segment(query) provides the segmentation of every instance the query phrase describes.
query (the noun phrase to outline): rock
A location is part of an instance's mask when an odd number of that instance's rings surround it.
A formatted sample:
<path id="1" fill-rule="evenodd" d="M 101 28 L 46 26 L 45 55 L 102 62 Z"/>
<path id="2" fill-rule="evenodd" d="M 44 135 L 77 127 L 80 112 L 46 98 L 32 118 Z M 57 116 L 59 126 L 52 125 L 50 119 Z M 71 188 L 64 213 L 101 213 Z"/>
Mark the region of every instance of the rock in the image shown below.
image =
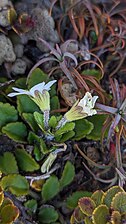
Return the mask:
<path id="1" fill-rule="evenodd" d="M 8 38 L 3 34 L 1 34 L 0 37 L 0 66 L 4 61 L 7 62 L 14 62 L 16 60 L 16 56 L 14 52 L 12 43 L 10 39 Z"/>
<path id="2" fill-rule="evenodd" d="M 73 85 L 70 83 L 63 83 L 59 89 L 60 93 L 62 97 L 65 101 L 67 104 L 67 105 L 72 106 L 77 100 L 76 93 L 73 88 Z"/>
<path id="3" fill-rule="evenodd" d="M 24 45 L 22 44 L 18 44 L 14 46 L 14 50 L 17 57 L 17 58 L 21 58 L 23 56 L 24 50 Z"/>
<path id="4" fill-rule="evenodd" d="M 79 50 L 78 47 L 78 43 L 74 42 L 73 42 L 69 43 L 69 45 L 67 47 L 66 51 L 73 53 L 78 51 Z"/>
<path id="5" fill-rule="evenodd" d="M 8 0 L 1 0 L 0 3 L 0 8 L 2 8 L 8 5 L 10 5 L 10 3 L 13 4 Z"/>
<path id="6" fill-rule="evenodd" d="M 14 62 L 13 66 L 12 64 L 11 72 L 15 75 L 21 74 L 19 75 L 21 75 L 25 73 L 26 69 L 27 66 L 25 61 L 19 58 Z"/>
<path id="7" fill-rule="evenodd" d="M 49 15 L 48 10 L 39 8 L 36 8 L 32 10 L 31 14 L 31 18 L 35 25 L 34 26 L 32 30 L 27 33 L 27 36 L 28 40 L 35 40 L 37 44 L 37 46 L 42 52 L 46 52 L 49 51 L 38 39 L 38 38 L 42 38 L 49 42 L 52 45 L 59 42 L 59 39 L 57 31 L 55 30 L 55 26 L 53 18 Z"/>
<path id="8" fill-rule="evenodd" d="M 0 3 L 0 24 L 2 27 L 6 27 L 10 25 L 10 23 L 8 19 L 8 9 L 12 7 L 13 7 L 12 2 L 8 0 L 1 0 Z"/>

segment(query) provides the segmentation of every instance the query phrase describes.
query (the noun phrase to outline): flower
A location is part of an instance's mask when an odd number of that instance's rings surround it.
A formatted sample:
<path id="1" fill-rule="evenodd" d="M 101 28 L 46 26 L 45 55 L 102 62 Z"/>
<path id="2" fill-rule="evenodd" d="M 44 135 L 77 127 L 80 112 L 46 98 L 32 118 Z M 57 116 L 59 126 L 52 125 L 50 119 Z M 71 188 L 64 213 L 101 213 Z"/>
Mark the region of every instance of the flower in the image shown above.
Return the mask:
<path id="1" fill-rule="evenodd" d="M 8 94 L 9 97 L 13 97 L 19 95 L 24 95 L 22 94 L 26 95 L 30 96 L 30 97 L 40 108 L 43 112 L 47 110 L 48 112 L 50 109 L 50 96 L 48 92 L 49 91 L 51 86 L 56 82 L 56 80 L 52 80 L 54 81 L 51 81 L 46 84 L 45 83 L 45 82 L 40 83 L 34 86 L 29 90 L 26 90 L 14 87 L 12 89 L 18 92 L 13 92 Z"/>
<path id="2" fill-rule="evenodd" d="M 88 116 L 91 116 L 97 113 L 98 112 L 94 109 L 93 109 L 95 105 L 96 99 L 97 101 L 98 96 L 94 96 L 92 97 L 91 93 L 87 92 L 86 92 L 85 96 L 79 101 L 76 102 L 72 107 L 64 116 L 66 118 L 67 122 L 70 121 L 78 120 L 84 118 Z"/>
<path id="3" fill-rule="evenodd" d="M 70 110 L 66 113 L 65 114 L 59 122 L 57 126 L 56 125 L 56 130 L 57 130 L 62 127 L 68 122 L 74 121 L 77 120 L 84 118 L 88 116 L 91 116 L 97 114 L 97 111 L 94 109 L 93 109 L 95 105 L 96 99 L 97 101 L 98 96 L 94 96 L 92 97 L 91 93 L 87 92 L 86 92 L 85 96 L 79 101 L 79 100 L 74 104 Z"/>
<path id="4" fill-rule="evenodd" d="M 95 109 L 93 109 L 95 105 L 96 101 L 98 98 L 98 96 L 94 96 L 92 97 L 91 93 L 87 92 L 86 92 L 85 96 L 82 98 L 78 104 L 79 107 L 80 105 L 83 109 L 82 113 L 83 112 L 84 112 L 88 115 L 86 116 L 91 116 L 97 113 Z"/>
<path id="5" fill-rule="evenodd" d="M 56 80 L 52 80 L 54 81 L 51 81 L 46 84 L 45 83 L 45 82 L 40 83 L 34 86 L 29 90 L 19 89 L 21 88 L 12 87 L 13 91 L 14 90 L 18 92 L 9 93 L 8 95 L 9 97 L 13 97 L 18 95 L 22 95 L 23 94 L 28 95 L 32 97 L 35 97 L 36 91 L 42 93 L 43 93 L 44 90 L 49 91 L 51 86 L 56 82 Z"/>

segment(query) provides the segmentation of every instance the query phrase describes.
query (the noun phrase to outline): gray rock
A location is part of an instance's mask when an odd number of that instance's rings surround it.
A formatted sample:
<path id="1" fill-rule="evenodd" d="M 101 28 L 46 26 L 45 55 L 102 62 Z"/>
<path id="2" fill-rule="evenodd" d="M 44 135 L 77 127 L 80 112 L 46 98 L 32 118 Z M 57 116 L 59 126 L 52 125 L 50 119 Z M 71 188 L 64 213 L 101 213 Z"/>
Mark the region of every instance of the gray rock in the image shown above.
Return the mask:
<path id="1" fill-rule="evenodd" d="M 31 13 L 31 17 L 35 24 L 33 29 L 29 32 L 27 33 L 27 37 L 29 41 L 31 39 L 36 41 L 37 45 L 37 46 L 40 50 L 44 52 L 48 51 L 48 50 L 38 39 L 38 38 L 42 38 L 44 39 L 53 45 L 59 42 L 59 37 L 57 31 L 55 29 L 55 24 L 53 18 L 49 15 L 48 10 L 39 8 L 34 8 Z"/>
<path id="2" fill-rule="evenodd" d="M 14 46 L 14 50 L 17 57 L 17 58 L 21 58 L 23 56 L 24 50 L 24 45 L 22 44 L 18 44 Z"/>
<path id="3" fill-rule="evenodd" d="M 19 75 L 21 75 L 25 73 L 26 69 L 27 66 L 25 61 L 19 58 L 14 62 L 13 66 L 12 64 L 11 72 L 15 75 L 21 74 Z"/>
<path id="4" fill-rule="evenodd" d="M 8 0 L 0 0 L 0 7 L 2 8 L 10 4 L 10 1 Z"/>
<path id="5" fill-rule="evenodd" d="M 1 0 L 0 3 L 0 24 L 2 27 L 6 27 L 10 25 L 10 23 L 8 19 L 8 11 L 9 7 L 13 7 L 12 2 L 8 0 Z"/>
<path id="6" fill-rule="evenodd" d="M 16 60 L 16 56 L 14 52 L 12 43 L 10 39 L 8 38 L 3 34 L 1 34 L 0 37 L 0 66 L 4 61 L 7 62 L 14 62 Z"/>

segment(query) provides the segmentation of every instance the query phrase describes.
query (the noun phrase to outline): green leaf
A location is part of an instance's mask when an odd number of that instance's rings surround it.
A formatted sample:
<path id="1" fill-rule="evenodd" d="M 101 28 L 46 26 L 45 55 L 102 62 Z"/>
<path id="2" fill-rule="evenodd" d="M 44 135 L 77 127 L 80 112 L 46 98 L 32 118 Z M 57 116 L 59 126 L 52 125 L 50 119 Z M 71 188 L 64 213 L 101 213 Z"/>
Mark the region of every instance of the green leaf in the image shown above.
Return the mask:
<path id="1" fill-rule="evenodd" d="M 30 199 L 32 200 L 27 200 L 29 201 L 25 202 L 25 206 L 28 210 L 31 215 L 33 214 L 31 213 L 35 213 L 37 209 L 37 201 L 34 199 Z"/>
<path id="2" fill-rule="evenodd" d="M 107 224 L 108 218 L 110 214 L 109 213 L 109 208 L 105 205 L 100 205 L 94 210 L 92 218 L 94 224 Z"/>
<path id="3" fill-rule="evenodd" d="M 82 197 L 84 198 L 80 198 L 78 204 L 79 207 L 84 214 L 88 216 L 91 216 L 96 206 L 94 202 L 91 198 L 87 197 Z"/>
<path id="4" fill-rule="evenodd" d="M 23 113 L 22 116 L 23 118 L 28 124 L 33 131 L 36 132 L 38 131 L 38 124 L 37 126 L 36 122 L 34 118 L 34 115 L 31 113 Z"/>
<path id="5" fill-rule="evenodd" d="M 34 156 L 36 160 L 36 161 L 40 161 L 42 158 L 43 157 L 41 152 L 40 151 L 39 147 L 36 145 L 34 145 L 34 149 L 33 153 L 34 151 Z"/>
<path id="6" fill-rule="evenodd" d="M 116 224 L 120 224 L 124 222 L 122 221 L 121 223 L 121 217 L 123 221 L 123 216 L 122 218 L 120 212 L 116 211 L 113 211 L 111 215 L 111 223 Z"/>
<path id="7" fill-rule="evenodd" d="M 71 224 L 79 223 L 83 223 L 83 221 L 85 217 L 85 216 L 82 212 L 78 206 L 74 209 L 73 215 L 72 213 L 71 220 L 70 219 L 71 223 L 70 221 Z"/>
<path id="8" fill-rule="evenodd" d="M 101 139 L 102 129 L 104 123 L 106 118 L 106 115 L 102 115 L 98 114 L 97 115 L 93 115 L 93 116 L 88 118 L 88 122 L 89 120 L 94 126 L 94 127 L 90 134 L 86 136 L 88 139 L 95 140 L 99 140 Z"/>
<path id="9" fill-rule="evenodd" d="M 26 171 L 27 171 L 31 172 L 39 169 L 40 167 L 38 163 L 33 159 L 31 155 L 27 153 L 24 149 L 18 148 L 17 150 L 16 148 L 15 154 L 17 162 L 21 170 Z"/>
<path id="10" fill-rule="evenodd" d="M 51 128 L 55 128 L 57 124 L 57 120 L 55 116 L 51 116 L 50 120 L 49 121 L 49 127 Z"/>
<path id="11" fill-rule="evenodd" d="M 104 196 L 104 192 L 102 190 L 98 190 L 96 191 L 92 194 L 91 199 L 93 199 L 94 203 L 95 201 L 96 206 L 100 206 L 98 205 L 102 204 L 103 196 Z"/>
<path id="12" fill-rule="evenodd" d="M 29 189 L 29 185 L 28 182 L 25 177 L 22 176 L 18 174 L 10 174 L 10 175 L 3 177 L 0 183 L 0 185 L 5 191 L 9 191 L 7 190 L 12 191 L 10 192 L 18 196 L 23 195 L 24 195 L 28 194 Z"/>
<path id="13" fill-rule="evenodd" d="M 50 151 L 49 150 L 46 145 L 44 140 L 41 138 L 40 139 L 40 149 L 42 153 L 42 154 L 46 154 Z"/>
<path id="14" fill-rule="evenodd" d="M 68 185 L 73 181 L 75 174 L 75 169 L 73 164 L 69 161 L 67 161 L 64 168 L 60 181 L 60 190 L 64 188 L 64 187 Z"/>
<path id="15" fill-rule="evenodd" d="M 33 132 L 29 132 L 28 138 L 29 144 L 37 144 L 35 145 L 39 146 L 40 153 L 41 151 L 43 155 L 44 154 L 46 154 L 50 151 L 49 150 L 46 145 L 44 140 L 43 140 L 41 136 L 39 137 L 34 133 Z"/>
<path id="16" fill-rule="evenodd" d="M 94 224 L 91 220 L 91 218 L 89 217 L 85 217 L 84 219 L 84 223 L 87 224 Z"/>
<path id="17" fill-rule="evenodd" d="M 57 86 L 56 82 L 55 85 L 54 83 L 50 90 L 50 97 L 52 100 L 53 97 L 57 95 L 57 91 L 56 84 Z"/>
<path id="18" fill-rule="evenodd" d="M 40 208 L 38 216 L 40 224 L 41 223 L 49 223 L 49 224 L 53 222 L 57 221 L 57 220 L 59 216 L 56 210 L 51 206 L 50 206 L 47 205 L 43 206 Z"/>
<path id="19" fill-rule="evenodd" d="M 102 74 L 100 70 L 92 69 L 86 69 L 88 70 L 83 70 L 83 72 L 81 74 L 85 76 L 89 76 L 88 75 L 95 77 L 98 81 L 102 78 Z"/>
<path id="20" fill-rule="evenodd" d="M 13 205 L 13 201 L 7 197 L 4 197 L 3 203 L 2 203 L 0 207 L 0 211 L 7 205 Z"/>
<path id="21" fill-rule="evenodd" d="M 50 104 L 51 110 L 55 110 L 60 108 L 60 104 L 59 100 L 57 96 L 53 96 L 50 101 Z"/>
<path id="22" fill-rule="evenodd" d="M 18 117 L 17 110 L 12 106 L 8 103 L 4 103 L 0 102 L 0 129 L 8 123 L 12 122 L 17 121 Z"/>
<path id="23" fill-rule="evenodd" d="M 66 141 L 71 139 L 75 134 L 75 132 L 74 131 L 70 131 L 68 132 L 63 134 L 61 138 L 60 137 L 59 142 L 62 142 L 60 143 L 64 142 L 63 143 L 66 142 Z"/>
<path id="24" fill-rule="evenodd" d="M 3 190 L 0 186 L 0 208 L 1 210 L 1 206 L 4 200 L 4 195 Z"/>
<path id="25" fill-rule="evenodd" d="M 1 172 L 5 174 L 18 173 L 18 168 L 17 163 L 14 156 L 11 152 L 6 152 L 2 155 L 4 156 L 0 156 L 0 168 Z"/>
<path id="26" fill-rule="evenodd" d="M 22 77 L 18 79 L 15 81 L 15 86 L 22 89 L 27 89 L 26 80 L 26 78 L 24 77 Z"/>
<path id="27" fill-rule="evenodd" d="M 82 120 L 75 121 L 75 130 L 74 128 L 75 134 L 74 139 L 77 140 L 79 140 L 85 137 L 85 136 L 90 134 L 94 127 L 92 123 L 85 119 L 80 119 Z"/>
<path id="28" fill-rule="evenodd" d="M 55 137 L 58 137 L 56 136 L 61 135 L 68 132 L 73 130 L 75 126 L 75 123 L 71 122 L 69 123 L 67 123 L 62 127 L 55 132 Z"/>
<path id="29" fill-rule="evenodd" d="M 36 104 L 31 98 L 30 100 L 30 97 L 26 95 L 19 95 L 21 96 L 17 96 L 17 108 L 18 110 L 20 115 L 23 113 L 34 113 L 36 111 L 40 111 L 38 106 Z"/>
<path id="30" fill-rule="evenodd" d="M 60 185 L 57 177 L 55 176 L 50 176 L 50 177 L 44 184 L 42 188 L 42 199 L 43 197 L 44 201 L 47 201 L 51 199 L 56 195 L 57 195 L 60 189 Z"/>
<path id="31" fill-rule="evenodd" d="M 103 199 L 102 199 L 104 204 L 108 206 L 106 207 L 109 207 L 110 208 L 113 197 L 119 192 L 123 192 L 124 191 L 123 188 L 122 188 L 119 186 L 114 186 L 112 187 L 106 191 L 103 197 Z"/>
<path id="32" fill-rule="evenodd" d="M 77 191 L 75 192 L 67 198 L 66 202 L 67 206 L 68 207 L 73 209 L 77 206 L 78 202 L 79 199 L 83 197 L 89 197 L 93 194 L 91 192 L 85 191 Z"/>
<path id="33" fill-rule="evenodd" d="M 10 224 L 14 222 L 18 217 L 19 215 L 19 211 L 17 207 L 13 205 L 7 205 L 3 207 L 0 212 L 1 224 Z"/>
<path id="34" fill-rule="evenodd" d="M 113 199 L 111 204 L 111 208 L 115 210 L 120 212 L 122 214 L 126 212 L 126 192 L 121 192 L 117 193 Z"/>
<path id="35" fill-rule="evenodd" d="M 29 89 L 33 87 L 35 85 L 40 83 L 44 81 L 45 82 L 49 81 L 48 80 L 48 75 L 43 72 L 40 68 L 36 68 L 32 73 L 28 79 L 27 81 L 28 87 Z"/>
<path id="36" fill-rule="evenodd" d="M 92 30 L 90 31 L 91 43 L 92 45 L 96 44 L 97 40 L 98 40 L 98 36 L 94 30 Z"/>
<path id="37" fill-rule="evenodd" d="M 33 114 L 36 122 L 37 122 L 38 125 L 41 130 L 44 131 L 44 119 L 43 114 L 37 112 L 33 112 L 35 113 Z"/>
<path id="38" fill-rule="evenodd" d="M 31 130 L 28 135 L 28 140 L 29 144 L 34 144 L 35 143 L 39 144 L 40 142 L 40 137 L 33 132 Z"/>
<path id="39" fill-rule="evenodd" d="M 25 124 L 24 124 L 21 122 L 12 122 L 14 123 L 10 123 L 3 127 L 2 129 L 2 133 L 6 134 L 8 137 L 17 142 L 25 142 L 25 139 L 27 135 L 27 130 Z"/>

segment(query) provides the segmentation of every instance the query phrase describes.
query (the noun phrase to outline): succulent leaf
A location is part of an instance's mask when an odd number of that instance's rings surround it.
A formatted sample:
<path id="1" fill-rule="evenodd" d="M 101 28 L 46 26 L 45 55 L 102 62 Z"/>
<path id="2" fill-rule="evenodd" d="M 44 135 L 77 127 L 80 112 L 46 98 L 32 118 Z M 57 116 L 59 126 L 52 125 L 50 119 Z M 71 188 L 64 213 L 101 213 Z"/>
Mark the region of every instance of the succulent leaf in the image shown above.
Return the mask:
<path id="1" fill-rule="evenodd" d="M 94 224 L 106 224 L 108 220 L 110 214 L 109 213 L 109 208 L 105 205 L 99 205 L 93 212 L 92 219 Z"/>
<path id="2" fill-rule="evenodd" d="M 116 194 L 112 201 L 111 205 L 112 209 L 113 209 L 120 212 L 122 215 L 125 211 L 126 213 L 126 192 L 120 192 Z"/>
<path id="3" fill-rule="evenodd" d="M 119 186 L 114 186 L 112 187 L 106 191 L 103 197 L 103 203 L 109 207 L 110 208 L 113 197 L 119 192 L 123 192 L 124 191 L 123 188 L 122 188 Z"/>
<path id="4" fill-rule="evenodd" d="M 79 199 L 78 205 L 80 209 L 85 215 L 90 216 L 91 216 L 96 206 L 95 203 L 91 198 L 87 197 L 82 197 L 84 198 Z"/>

